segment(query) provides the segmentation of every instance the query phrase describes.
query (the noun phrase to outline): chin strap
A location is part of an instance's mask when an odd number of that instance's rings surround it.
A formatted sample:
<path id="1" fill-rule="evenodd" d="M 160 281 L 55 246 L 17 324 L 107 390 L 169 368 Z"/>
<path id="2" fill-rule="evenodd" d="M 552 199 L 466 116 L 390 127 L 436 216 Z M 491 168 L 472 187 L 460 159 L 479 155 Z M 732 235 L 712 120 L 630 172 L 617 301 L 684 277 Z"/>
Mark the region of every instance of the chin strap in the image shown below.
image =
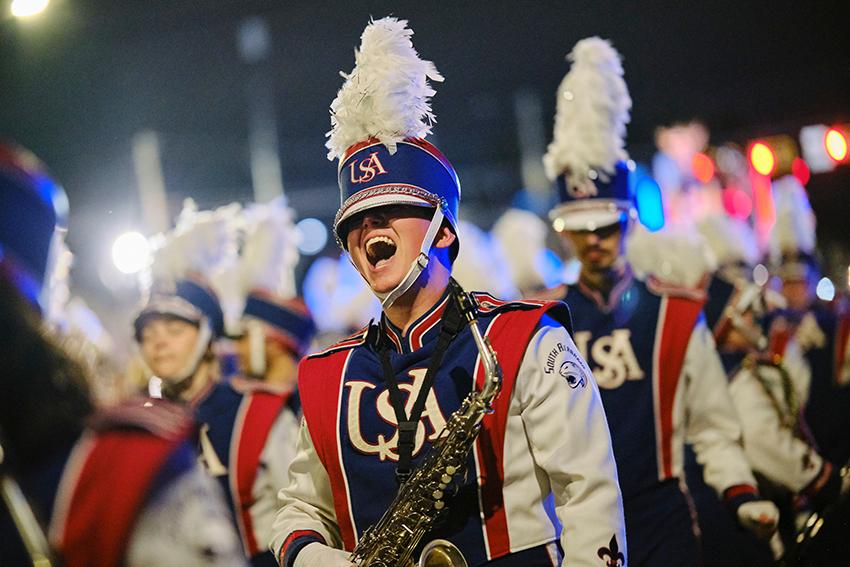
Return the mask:
<path id="1" fill-rule="evenodd" d="M 429 254 L 433 241 L 438 231 L 442 224 L 444 217 L 442 206 L 437 206 L 428 229 L 423 239 L 418 256 L 412 263 L 406 275 L 393 290 L 387 293 L 372 292 L 381 300 L 382 308 L 384 311 L 388 308 L 400 297 L 409 290 L 428 266 L 430 257 Z"/>
<path id="2" fill-rule="evenodd" d="M 265 330 L 262 322 L 256 320 L 252 320 L 247 323 L 247 329 L 249 352 L 249 372 L 252 376 L 261 377 L 265 375 L 267 368 L 267 363 L 265 353 Z"/>

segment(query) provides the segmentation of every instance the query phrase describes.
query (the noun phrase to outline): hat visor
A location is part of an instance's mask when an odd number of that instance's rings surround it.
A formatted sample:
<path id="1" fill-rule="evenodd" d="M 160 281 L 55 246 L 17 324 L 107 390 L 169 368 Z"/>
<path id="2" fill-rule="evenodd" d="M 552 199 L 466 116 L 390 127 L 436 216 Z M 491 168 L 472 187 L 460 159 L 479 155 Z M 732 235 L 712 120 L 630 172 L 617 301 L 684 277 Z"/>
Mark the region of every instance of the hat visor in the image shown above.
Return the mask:
<path id="1" fill-rule="evenodd" d="M 345 248 L 345 240 L 348 231 L 345 227 L 345 222 L 353 216 L 364 211 L 381 207 L 395 205 L 405 205 L 435 208 L 438 204 L 422 196 L 410 193 L 410 188 L 406 186 L 399 186 L 399 191 L 395 192 L 392 188 L 382 187 L 380 192 L 371 193 L 367 190 L 363 196 L 357 195 L 357 200 L 344 204 L 335 221 L 334 230 L 339 243 Z"/>
<path id="2" fill-rule="evenodd" d="M 549 216 L 553 227 L 557 232 L 568 231 L 593 231 L 628 219 L 630 208 L 628 204 L 613 200 L 596 200 L 592 202 L 581 202 L 564 204 L 551 211 Z"/>

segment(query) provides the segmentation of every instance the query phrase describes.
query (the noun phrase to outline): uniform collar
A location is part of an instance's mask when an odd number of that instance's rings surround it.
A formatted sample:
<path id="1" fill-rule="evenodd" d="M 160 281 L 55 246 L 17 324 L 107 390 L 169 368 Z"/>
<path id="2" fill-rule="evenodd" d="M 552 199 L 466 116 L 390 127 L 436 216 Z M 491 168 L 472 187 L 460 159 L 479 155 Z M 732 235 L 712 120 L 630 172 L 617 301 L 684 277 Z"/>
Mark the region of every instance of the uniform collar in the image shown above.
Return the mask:
<path id="1" fill-rule="evenodd" d="M 438 336 L 439 325 L 451 294 L 448 285 L 439 300 L 410 326 L 406 334 L 388 320 L 385 314 L 381 317 L 381 326 L 387 339 L 388 344 L 397 352 L 406 354 L 418 350 Z"/>
<path id="2" fill-rule="evenodd" d="M 625 265 L 618 270 L 618 280 L 613 286 L 609 295 L 606 301 L 602 294 L 597 290 L 587 285 L 580 279 L 575 283 L 576 287 L 582 294 L 595 303 L 598 308 L 604 312 L 612 312 L 619 304 L 622 294 L 631 286 L 633 279 L 633 275 L 629 266 Z"/>

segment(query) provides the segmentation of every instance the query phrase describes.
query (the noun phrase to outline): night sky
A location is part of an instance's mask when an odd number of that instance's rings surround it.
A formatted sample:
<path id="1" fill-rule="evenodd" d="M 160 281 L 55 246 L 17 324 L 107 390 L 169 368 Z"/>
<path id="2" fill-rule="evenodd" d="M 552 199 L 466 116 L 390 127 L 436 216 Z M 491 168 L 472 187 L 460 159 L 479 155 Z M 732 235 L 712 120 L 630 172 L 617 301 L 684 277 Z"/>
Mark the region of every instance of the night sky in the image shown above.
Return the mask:
<path id="1" fill-rule="evenodd" d="M 24 23 L 9 19 L 6 0 L 0 25 L 0 136 L 16 140 L 42 157 L 67 190 L 71 205 L 70 244 L 77 257 L 73 279 L 85 293 L 103 292 L 94 274 L 113 237 L 125 228 L 142 227 L 130 151 L 132 135 L 147 128 L 160 133 L 171 214 L 176 214 L 184 197 L 193 196 L 202 208 L 252 198 L 247 146 L 247 91 L 249 68 L 238 56 L 236 30 L 247 16 L 263 16 L 272 32 L 272 50 L 263 74 L 271 86 L 277 115 L 284 183 L 292 204 L 300 214 L 331 218 L 336 207 L 335 166 L 325 159 L 324 134 L 329 129 L 328 106 L 342 82 L 338 72 L 353 68 L 353 51 L 370 16 L 394 15 L 409 20 L 420 56 L 433 61 L 445 78 L 433 102 L 438 122 L 434 139 L 459 169 L 467 204 L 488 203 L 470 215 L 485 224 L 493 220 L 521 184 L 514 101 L 518 91 L 541 100 L 543 143 L 549 143 L 556 87 L 568 68 L 563 58 L 577 40 L 594 34 L 611 40 L 622 55 L 634 105 L 629 133 L 629 148 L 635 160 L 649 161 L 655 126 L 698 117 L 712 130 L 712 143 L 734 140 L 743 143 L 755 136 L 784 132 L 795 136 L 802 124 L 850 122 L 848 11 L 838 3 L 771 2 L 400 2 L 184 1 L 86 2 L 54 0 L 45 15 Z M 810 186 L 822 242 L 846 241 L 850 182 L 845 169 L 814 178 Z"/>

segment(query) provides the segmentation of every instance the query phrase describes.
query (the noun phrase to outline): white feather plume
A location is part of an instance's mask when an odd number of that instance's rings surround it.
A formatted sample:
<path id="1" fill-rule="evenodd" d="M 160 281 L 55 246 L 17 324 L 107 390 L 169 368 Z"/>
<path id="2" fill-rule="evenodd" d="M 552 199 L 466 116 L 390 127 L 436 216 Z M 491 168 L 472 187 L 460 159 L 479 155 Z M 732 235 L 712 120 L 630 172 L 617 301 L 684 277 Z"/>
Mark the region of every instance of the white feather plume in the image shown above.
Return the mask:
<path id="1" fill-rule="evenodd" d="M 341 158 L 349 147 L 368 138 L 377 138 L 394 154 L 397 142 L 409 137 L 423 137 L 430 133 L 435 119 L 430 107 L 430 99 L 435 93 L 427 80 L 442 81 L 443 79 L 432 62 L 420 59 L 411 41 L 413 31 L 407 28 L 407 21 L 389 17 L 369 22 L 361 37 L 361 46 L 355 53 L 355 67 L 349 74 L 340 73 L 346 80 L 330 107 L 332 128 L 327 134 L 328 159 Z"/>
<path id="2" fill-rule="evenodd" d="M 626 257 L 636 276 L 640 279 L 652 276 L 668 285 L 690 288 L 697 288 L 706 276 L 714 272 L 717 267 L 716 258 L 705 240 L 697 231 L 685 226 L 665 227 L 661 230 L 654 232 L 649 231 L 639 223 L 635 223 L 626 240 Z"/>
<path id="3" fill-rule="evenodd" d="M 458 257 L 454 263 L 452 273 L 453 277 L 468 291 L 484 291 L 502 299 L 516 299 L 521 295 L 513 283 L 509 264 L 501 249 L 490 235 L 475 225 L 465 221 L 458 221 L 458 234 L 460 245 Z"/>
<path id="4" fill-rule="evenodd" d="M 704 217 L 698 221 L 697 228 L 711 248 L 720 266 L 730 265 L 740 262 L 753 267 L 758 261 L 760 256 L 755 233 L 746 221 L 721 213 L 715 213 Z"/>
<path id="5" fill-rule="evenodd" d="M 773 260 L 778 261 L 783 253 L 790 252 L 802 252 L 810 254 L 814 252 L 816 245 L 816 219 L 812 209 L 805 189 L 793 175 L 787 175 L 773 182 L 773 192 L 775 204 L 776 220 L 769 239 L 770 252 Z"/>
<path id="6" fill-rule="evenodd" d="M 543 160 L 547 175 L 553 180 L 566 172 L 569 186 L 578 188 L 586 182 L 589 169 L 596 170 L 602 180 L 606 181 L 614 174 L 617 161 L 629 159 L 625 147 L 626 125 L 630 120 L 631 99 L 623 77 L 624 73 L 620 55 L 607 40 L 593 37 L 580 40 L 566 58 L 573 64 L 558 88 L 553 142 L 549 145 Z"/>
<path id="7" fill-rule="evenodd" d="M 549 287 L 557 283 L 557 275 L 561 267 L 556 263 L 541 261 L 547 257 L 553 257 L 546 245 L 546 239 L 550 229 L 548 224 L 532 212 L 511 207 L 495 223 L 492 230 L 495 245 L 499 247 L 506 259 L 513 283 L 521 293 L 525 293 Z"/>
<path id="8" fill-rule="evenodd" d="M 143 283 L 143 287 L 160 284 L 172 285 L 179 279 L 195 274 L 210 282 L 218 272 L 235 262 L 237 252 L 237 239 L 241 206 L 235 203 L 210 211 L 198 211 L 193 200 L 187 199 L 177 221 L 176 228 L 166 234 L 159 234 L 150 239 L 152 251 L 152 263 Z"/>
<path id="9" fill-rule="evenodd" d="M 246 293 L 255 288 L 262 288 L 283 298 L 290 298 L 296 295 L 294 270 L 299 260 L 298 244 L 299 238 L 294 222 L 294 211 L 288 207 L 284 198 L 280 197 L 268 203 L 253 203 L 244 210 L 243 219 L 244 238 L 240 259 L 240 274 L 242 281 L 242 289 Z"/>

